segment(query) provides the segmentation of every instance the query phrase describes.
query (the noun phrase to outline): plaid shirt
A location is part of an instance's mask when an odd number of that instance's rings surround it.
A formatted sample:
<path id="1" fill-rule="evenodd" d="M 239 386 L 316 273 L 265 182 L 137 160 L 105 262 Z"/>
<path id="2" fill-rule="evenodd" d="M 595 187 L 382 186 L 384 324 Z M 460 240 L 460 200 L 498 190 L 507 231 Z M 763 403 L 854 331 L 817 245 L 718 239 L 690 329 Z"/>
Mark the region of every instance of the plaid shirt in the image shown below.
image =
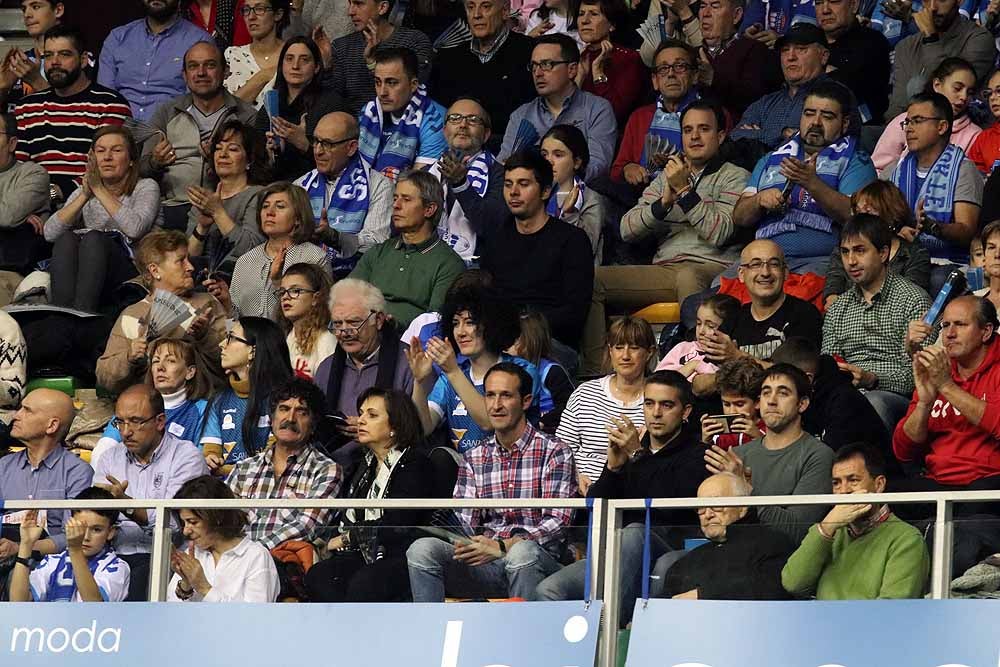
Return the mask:
<path id="1" fill-rule="evenodd" d="M 578 495 L 575 469 L 571 449 L 559 440 L 526 425 L 524 434 L 514 445 L 512 453 L 497 443 L 495 435 L 491 436 L 480 445 L 465 453 L 465 465 L 460 468 L 453 497 L 462 499 L 521 498 L 572 498 Z M 563 541 L 562 529 L 570 524 L 572 509 L 467 509 L 458 513 L 464 525 L 474 533 L 480 533 L 488 537 L 505 539 L 514 536 L 534 541 L 548 550 L 557 550 Z"/>
<path id="2" fill-rule="evenodd" d="M 904 350 L 904 339 L 909 321 L 921 318 L 931 305 L 929 297 L 923 290 L 899 275 L 889 272 L 879 292 L 874 295 L 871 303 L 866 302 L 859 287 L 855 285 L 837 299 L 827 311 L 823 326 L 822 353 L 842 356 L 846 361 L 876 375 L 879 380 L 878 389 L 889 391 L 909 397 L 914 389 L 911 361 Z"/>
<path id="3" fill-rule="evenodd" d="M 281 477 L 276 477 L 272 463 L 273 446 L 236 464 L 226 482 L 238 498 L 336 498 L 343 480 L 340 466 L 309 444 L 297 455 L 289 456 L 286 469 Z M 332 510 L 264 509 L 251 509 L 248 536 L 271 549 L 288 540 L 312 540 L 317 530 L 330 524 Z"/>

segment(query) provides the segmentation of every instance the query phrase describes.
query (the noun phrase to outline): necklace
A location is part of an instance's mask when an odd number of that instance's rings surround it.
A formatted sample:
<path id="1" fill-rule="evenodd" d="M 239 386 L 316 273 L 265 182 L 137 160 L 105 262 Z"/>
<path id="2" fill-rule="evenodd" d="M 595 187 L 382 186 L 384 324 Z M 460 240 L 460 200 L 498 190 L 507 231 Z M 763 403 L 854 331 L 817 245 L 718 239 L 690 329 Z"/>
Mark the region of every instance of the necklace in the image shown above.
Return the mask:
<path id="1" fill-rule="evenodd" d="M 616 375 L 612 380 L 612 390 L 617 393 L 624 404 L 630 404 L 639 398 L 642 394 L 642 390 L 641 388 L 630 395 L 626 394 L 619 386 L 620 377 Z M 622 398 L 628 395 L 628 398 Z"/>

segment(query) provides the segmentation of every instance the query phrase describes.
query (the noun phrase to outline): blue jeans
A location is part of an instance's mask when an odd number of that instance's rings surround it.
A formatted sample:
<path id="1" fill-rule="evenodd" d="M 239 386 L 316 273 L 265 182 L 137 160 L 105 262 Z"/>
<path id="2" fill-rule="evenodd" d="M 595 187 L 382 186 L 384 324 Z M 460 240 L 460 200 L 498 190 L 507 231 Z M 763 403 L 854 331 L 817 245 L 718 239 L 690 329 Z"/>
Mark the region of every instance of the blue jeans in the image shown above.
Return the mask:
<path id="1" fill-rule="evenodd" d="M 873 407 L 885 426 L 890 439 L 899 421 L 905 414 L 910 402 L 910 398 L 890 391 L 876 390 L 864 392 L 864 396 Z"/>
<path id="2" fill-rule="evenodd" d="M 414 602 L 442 602 L 447 592 L 460 597 L 519 597 L 528 600 L 534 600 L 536 587 L 543 579 L 560 569 L 561 565 L 551 554 L 533 541 L 523 540 L 512 546 L 505 557 L 483 565 L 473 567 L 454 559 L 454 546 L 450 543 L 434 537 L 417 539 L 407 550 L 408 569 Z"/>

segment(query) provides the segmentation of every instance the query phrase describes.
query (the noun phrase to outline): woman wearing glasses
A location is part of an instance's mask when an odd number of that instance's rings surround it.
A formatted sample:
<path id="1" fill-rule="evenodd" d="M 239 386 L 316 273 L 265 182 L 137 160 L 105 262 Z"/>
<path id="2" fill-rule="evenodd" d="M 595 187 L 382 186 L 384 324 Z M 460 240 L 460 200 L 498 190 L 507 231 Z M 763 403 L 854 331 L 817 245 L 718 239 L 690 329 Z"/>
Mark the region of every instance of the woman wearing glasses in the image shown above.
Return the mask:
<path id="1" fill-rule="evenodd" d="M 294 373 L 308 380 L 312 380 L 321 362 L 334 353 L 337 343 L 335 336 L 330 330 L 330 314 L 328 303 L 331 282 L 327 274 L 317 267 L 306 263 L 299 263 L 288 267 L 275 294 L 279 303 L 274 318 L 287 334 L 286 340 Z"/>
<path id="2" fill-rule="evenodd" d="M 310 140 L 320 118 L 329 113 L 349 110 L 338 92 L 322 89 L 323 65 L 321 51 L 310 37 L 296 37 L 287 41 L 281 49 L 274 87 L 278 99 L 277 110 L 261 108 L 255 120 L 255 128 L 267 133 L 269 150 L 272 157 L 274 177 L 281 179 L 294 180 L 311 170 L 314 166 Z"/>
<path id="3" fill-rule="evenodd" d="M 260 192 L 257 212 L 259 229 L 267 240 L 239 257 L 235 265 L 231 289 L 226 288 L 224 281 L 218 280 L 210 281 L 207 288 L 237 317 L 247 316 L 272 317 L 278 300 L 274 292 L 286 267 L 302 262 L 316 265 L 329 274 L 329 257 L 325 251 L 309 241 L 315 227 L 315 221 L 308 197 L 304 190 L 287 182 L 276 182 Z"/>
<path id="4" fill-rule="evenodd" d="M 576 82 L 580 89 L 607 99 L 612 105 L 619 128 L 624 128 L 631 113 L 639 104 L 639 100 L 649 87 L 649 72 L 643 63 L 638 51 L 620 46 L 612 43 L 612 32 L 627 29 L 628 11 L 623 0 L 580 0 L 577 16 L 577 24 L 580 40 L 584 43 Z"/>
<path id="5" fill-rule="evenodd" d="M 267 160 L 262 135 L 234 118 L 222 123 L 209 143 L 209 181 L 214 187 L 188 186 L 187 193 L 192 204 L 188 220 L 188 249 L 191 256 L 201 258 L 197 263 L 204 269 L 203 278 L 213 279 L 218 272 L 231 277 L 237 258 L 265 240 L 256 223 L 258 196 L 265 178 L 262 172 Z"/>
<path id="6" fill-rule="evenodd" d="M 280 385 L 292 376 L 288 350 L 284 334 L 276 323 L 260 317 L 244 317 L 235 323 L 221 344 L 221 362 L 229 381 L 229 388 L 213 397 L 206 411 L 205 424 L 200 443 L 209 468 L 215 475 L 227 475 L 234 464 L 264 449 L 271 431 L 268 404 L 269 393 L 272 387 Z"/>
<path id="7" fill-rule="evenodd" d="M 981 98 L 988 106 L 994 119 L 994 123 L 981 132 L 976 138 L 967 152 L 968 156 L 982 173 L 987 176 L 991 174 L 997 161 L 1000 160 L 1000 70 L 994 70 L 989 77 L 985 88 L 980 92 Z"/>
<path id="8" fill-rule="evenodd" d="M 280 35 L 290 22 L 289 0 L 246 0 L 240 9 L 240 14 L 246 23 L 250 38 L 250 44 L 229 46 L 224 53 L 229 67 L 229 74 L 223 83 L 229 92 L 259 109 L 263 105 L 266 92 L 273 89 L 280 52 L 285 44 Z"/>
<path id="9" fill-rule="evenodd" d="M 977 137 L 982 131 L 981 127 L 972 122 L 967 112 L 976 82 L 975 70 L 967 61 L 956 57 L 951 57 L 943 60 L 931 74 L 925 92 L 936 92 L 945 96 L 951 104 L 954 118 L 950 143 L 967 152 Z M 905 111 L 889 121 L 872 154 L 872 162 L 880 172 L 895 162 L 901 160 L 907 153 L 905 123 L 911 122 Z"/>

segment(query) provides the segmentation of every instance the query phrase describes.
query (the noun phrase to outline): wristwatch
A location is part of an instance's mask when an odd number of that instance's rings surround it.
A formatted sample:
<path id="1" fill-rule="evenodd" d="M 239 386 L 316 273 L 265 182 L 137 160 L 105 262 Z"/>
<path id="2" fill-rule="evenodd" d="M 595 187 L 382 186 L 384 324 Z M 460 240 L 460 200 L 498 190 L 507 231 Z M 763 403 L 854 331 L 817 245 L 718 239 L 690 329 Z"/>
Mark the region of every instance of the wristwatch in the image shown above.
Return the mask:
<path id="1" fill-rule="evenodd" d="M 496 538 L 496 542 L 497 542 L 502 556 L 507 554 L 507 548 L 505 543 L 502 539 L 498 538 Z"/>
<path id="2" fill-rule="evenodd" d="M 605 75 L 600 75 L 602 76 L 594 77 L 593 82 L 596 84 L 606 84 L 609 80 L 607 76 Z"/>
<path id="3" fill-rule="evenodd" d="M 30 571 L 33 566 L 29 559 L 18 556 L 14 559 L 16 564 L 20 564 L 26 566 Z"/>

